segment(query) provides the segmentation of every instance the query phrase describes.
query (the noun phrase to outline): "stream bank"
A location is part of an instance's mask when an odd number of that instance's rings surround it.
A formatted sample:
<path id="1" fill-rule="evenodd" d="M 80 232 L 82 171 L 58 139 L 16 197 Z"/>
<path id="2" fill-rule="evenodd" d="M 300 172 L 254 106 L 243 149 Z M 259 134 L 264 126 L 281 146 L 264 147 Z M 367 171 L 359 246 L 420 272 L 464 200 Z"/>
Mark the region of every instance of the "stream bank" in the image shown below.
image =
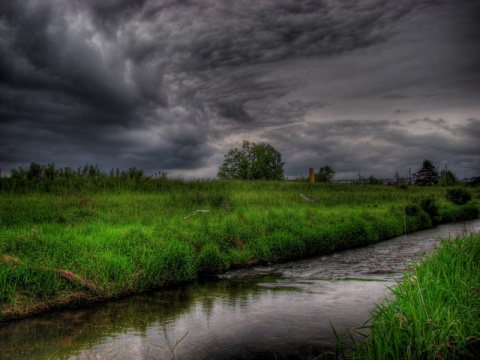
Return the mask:
<path id="1" fill-rule="evenodd" d="M 62 195 L 46 193 L 3 194 L 0 201 L 0 321 L 17 318 L 55 309 L 111 299 L 193 280 L 204 274 L 218 274 L 229 270 L 329 254 L 351 248 L 366 246 L 382 240 L 428 228 L 447 219 L 461 219 L 478 218 L 479 208 L 477 199 L 457 206 L 445 198 L 445 189 L 412 187 L 408 189 L 380 186 L 367 187 L 336 185 L 314 186 L 298 183 L 212 183 L 185 184 L 164 193 L 134 192 L 94 192 L 83 194 Z M 190 216 L 192 209 L 210 208 L 209 212 Z M 298 194 L 305 194 L 316 202 L 307 202 Z"/>
<path id="2" fill-rule="evenodd" d="M 63 311 L 0 325 L 0 344 L 5 359 L 97 359 L 157 359 L 172 358 L 173 351 L 178 359 L 207 359 L 211 358 L 236 359 L 284 358 L 317 354 L 324 350 L 332 350 L 334 339 L 330 323 L 344 335 L 346 328 L 357 328 L 370 318 L 370 311 L 389 293 L 387 287 L 402 279 L 403 270 L 422 256 L 431 252 L 439 245 L 439 238 L 462 234 L 466 231 L 480 231 L 480 219 L 464 223 L 450 224 L 381 242 L 370 246 L 319 257 L 276 265 L 262 266 L 231 271 L 217 277 L 200 279 L 191 283 L 133 296 L 87 308 Z"/>

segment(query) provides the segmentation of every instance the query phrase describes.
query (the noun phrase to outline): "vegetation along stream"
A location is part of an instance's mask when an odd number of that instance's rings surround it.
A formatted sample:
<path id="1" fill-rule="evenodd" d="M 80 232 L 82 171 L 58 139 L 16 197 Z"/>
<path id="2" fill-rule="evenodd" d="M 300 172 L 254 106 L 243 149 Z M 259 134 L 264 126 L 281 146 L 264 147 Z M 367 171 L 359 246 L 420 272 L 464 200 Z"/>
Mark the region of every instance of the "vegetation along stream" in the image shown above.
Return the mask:
<path id="1" fill-rule="evenodd" d="M 367 321 L 371 310 L 389 294 L 388 288 L 401 278 L 405 269 L 438 246 L 440 238 L 480 230 L 480 219 L 462 223 L 449 224 L 384 241 L 370 246 L 295 262 L 231 271 L 217 277 L 202 278 L 194 282 L 120 299 L 99 305 L 55 312 L 0 325 L 0 359 L 211 359 L 304 358 L 308 355 L 315 356 L 325 350 L 332 350 L 335 340 L 331 325 L 344 336 L 347 328 L 358 328 Z"/>

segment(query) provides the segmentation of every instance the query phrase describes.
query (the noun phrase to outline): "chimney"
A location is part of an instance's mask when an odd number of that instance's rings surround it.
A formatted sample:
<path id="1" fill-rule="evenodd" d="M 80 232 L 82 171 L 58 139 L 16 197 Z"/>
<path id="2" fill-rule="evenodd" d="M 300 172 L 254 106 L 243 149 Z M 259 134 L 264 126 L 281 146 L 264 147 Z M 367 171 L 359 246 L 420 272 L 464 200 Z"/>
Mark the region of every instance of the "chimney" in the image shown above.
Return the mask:
<path id="1" fill-rule="evenodd" d="M 315 180 L 314 168 L 310 168 L 309 171 L 309 183 L 312 184 L 316 181 Z"/>

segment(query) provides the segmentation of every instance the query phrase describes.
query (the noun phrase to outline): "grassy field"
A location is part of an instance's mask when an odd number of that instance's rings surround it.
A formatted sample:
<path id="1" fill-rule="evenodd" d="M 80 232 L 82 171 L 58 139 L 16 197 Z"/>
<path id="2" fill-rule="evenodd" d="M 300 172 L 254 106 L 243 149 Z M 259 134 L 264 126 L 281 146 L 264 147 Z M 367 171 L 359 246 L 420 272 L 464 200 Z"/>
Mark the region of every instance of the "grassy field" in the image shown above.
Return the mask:
<path id="1" fill-rule="evenodd" d="M 91 181 L 43 184 L 28 188 L 5 183 L 0 184 L 0 321 L 47 310 L 53 307 L 97 301 L 196 278 L 202 273 L 217 273 L 233 268 L 250 266 L 254 264 L 278 262 L 362 246 L 410 232 L 431 227 L 440 222 L 479 218 L 478 194 L 464 205 L 456 205 L 446 199 L 446 188 L 438 187 L 427 188 L 382 186 L 269 182 L 203 181 L 189 182 L 161 179 L 140 179 L 97 183 Z M 307 202 L 300 194 L 315 201 Z"/>
<path id="2" fill-rule="evenodd" d="M 377 307 L 367 328 L 371 331 L 362 344 L 351 342 L 349 350 L 344 349 L 344 345 L 340 345 L 337 358 L 350 359 L 480 359 L 480 234 L 472 235 L 442 242 L 440 249 L 417 265 L 411 273 L 406 273 L 402 281 L 395 287 L 391 289 L 393 297 Z"/>

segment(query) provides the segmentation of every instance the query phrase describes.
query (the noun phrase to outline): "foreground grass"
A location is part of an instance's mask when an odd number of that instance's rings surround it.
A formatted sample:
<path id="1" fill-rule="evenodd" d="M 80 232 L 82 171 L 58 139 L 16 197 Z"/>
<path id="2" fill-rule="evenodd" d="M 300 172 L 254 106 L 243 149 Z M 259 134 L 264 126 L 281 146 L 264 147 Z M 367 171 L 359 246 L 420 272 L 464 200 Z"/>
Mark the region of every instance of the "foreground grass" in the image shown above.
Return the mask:
<path id="1" fill-rule="evenodd" d="M 480 359 L 480 233 L 452 240 L 444 240 L 439 250 L 416 266 L 411 273 L 405 275 L 403 281 L 391 290 L 394 297 L 378 306 L 372 315 L 371 323 L 367 328 L 371 331 L 363 344 L 353 343 L 349 352 L 338 351 L 339 358 L 356 359 Z"/>
<path id="2" fill-rule="evenodd" d="M 454 205 L 445 200 L 445 188 L 417 188 L 401 189 L 383 186 L 331 185 L 275 182 L 195 182 L 191 183 L 158 181 L 149 183 L 148 190 L 81 189 L 77 192 L 47 191 L 3 192 L 0 201 L 0 320 L 18 317 L 60 306 L 102 300 L 169 284 L 191 280 L 203 273 L 218 273 L 232 268 L 264 263 L 277 262 L 367 245 L 385 239 L 431 227 L 437 222 L 478 218 L 479 209 L 477 199 L 463 205 Z M 299 194 L 318 200 L 312 203 L 305 201 Z M 209 210 L 191 216 L 197 210 Z"/>

